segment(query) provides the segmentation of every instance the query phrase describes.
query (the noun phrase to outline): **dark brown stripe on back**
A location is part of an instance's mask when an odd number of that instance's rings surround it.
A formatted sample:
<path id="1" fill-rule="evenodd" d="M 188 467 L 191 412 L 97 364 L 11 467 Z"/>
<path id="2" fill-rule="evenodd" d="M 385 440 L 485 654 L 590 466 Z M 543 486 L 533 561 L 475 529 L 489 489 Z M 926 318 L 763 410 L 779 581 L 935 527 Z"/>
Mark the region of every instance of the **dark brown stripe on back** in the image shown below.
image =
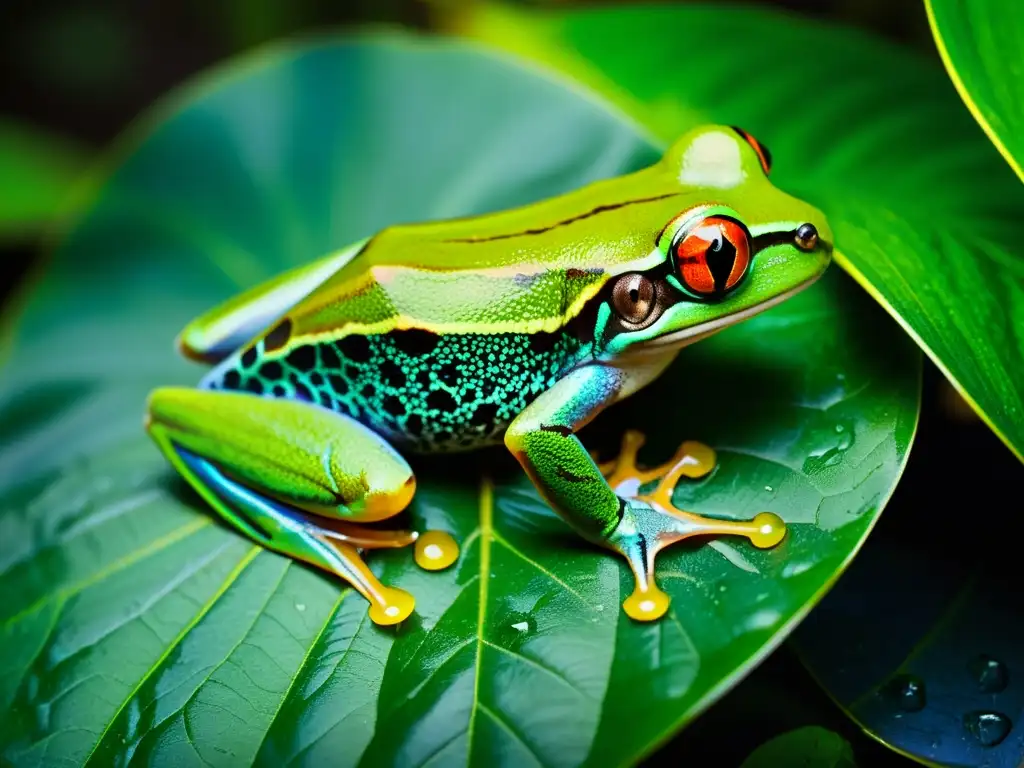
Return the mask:
<path id="1" fill-rule="evenodd" d="M 542 228 L 525 230 L 518 232 L 482 237 L 474 237 L 450 239 L 443 241 L 451 243 L 476 243 L 500 240 L 526 236 L 539 235 L 560 227 L 591 217 L 598 214 L 638 204 L 660 201 L 679 194 L 674 192 L 648 198 L 635 199 L 613 204 L 599 206 L 587 212 Z"/>

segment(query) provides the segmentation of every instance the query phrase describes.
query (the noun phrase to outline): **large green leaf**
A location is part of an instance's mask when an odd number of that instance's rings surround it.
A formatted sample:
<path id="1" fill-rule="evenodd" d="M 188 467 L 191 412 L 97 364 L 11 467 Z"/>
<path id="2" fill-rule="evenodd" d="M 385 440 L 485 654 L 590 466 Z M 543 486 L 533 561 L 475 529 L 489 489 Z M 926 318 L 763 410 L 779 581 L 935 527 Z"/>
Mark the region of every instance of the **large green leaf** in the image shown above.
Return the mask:
<path id="1" fill-rule="evenodd" d="M 916 426 L 920 355 L 885 315 L 838 269 L 801 296 L 695 347 L 643 397 L 611 410 L 586 429 L 588 445 L 612 447 L 625 427 L 657 427 L 644 454 L 648 462 L 667 458 L 682 439 L 702 439 L 718 449 L 721 464 L 709 479 L 677 489 L 677 503 L 708 513 L 748 517 L 767 507 L 790 521 L 792 533 L 778 549 L 760 552 L 736 540 L 677 550 L 659 561 L 674 608 L 661 624 L 633 624 L 619 608 L 633 584 L 622 562 L 580 542 L 542 502 L 512 459 L 499 449 L 459 463 L 419 461 L 412 524 L 450 530 L 463 542 L 460 562 L 445 573 L 421 573 L 405 550 L 371 558 L 382 577 L 418 595 L 417 616 L 395 631 L 370 624 L 364 602 L 337 581 L 258 548 L 221 525 L 171 471 L 140 428 L 145 395 L 154 385 L 195 382 L 200 371 L 175 357 L 170 342 L 188 318 L 239 289 L 394 222 L 456 216 L 523 203 L 649 163 L 659 152 L 603 104 L 473 47 L 393 36 L 266 50 L 182 93 L 143 127 L 24 305 L 0 391 L 0 523 L 3 527 L 0 699 L 9 710 L 0 723 L 0 750 L 8 763 L 150 760 L 173 764 L 303 761 L 378 765 L 627 763 L 712 702 L 780 641 L 823 593 L 861 545 L 898 477 Z"/>
<path id="2" fill-rule="evenodd" d="M 33 235 L 53 219 L 71 191 L 71 187 L 83 165 L 82 151 L 71 142 L 8 120 L 0 119 L 0 240 Z"/>
<path id="3" fill-rule="evenodd" d="M 1024 7 L 1014 0 L 924 0 L 932 30 L 942 59 L 962 99 L 983 129 L 1020 178 L 1024 180 L 1024 102 L 1024 72 L 1019 65 L 1024 59 Z"/>
<path id="4" fill-rule="evenodd" d="M 907 330 L 1018 457 L 1024 460 L 1024 325 L 1024 189 L 973 122 L 939 66 L 857 30 L 831 26 L 771 10 L 722 5 L 635 4 L 559 12 L 515 11 L 499 4 L 477 3 L 451 21 L 453 28 L 560 69 L 603 94 L 665 142 L 700 121 L 740 125 L 769 146 L 776 162 L 772 175 L 782 187 L 819 205 L 830 218 L 841 263 Z"/>

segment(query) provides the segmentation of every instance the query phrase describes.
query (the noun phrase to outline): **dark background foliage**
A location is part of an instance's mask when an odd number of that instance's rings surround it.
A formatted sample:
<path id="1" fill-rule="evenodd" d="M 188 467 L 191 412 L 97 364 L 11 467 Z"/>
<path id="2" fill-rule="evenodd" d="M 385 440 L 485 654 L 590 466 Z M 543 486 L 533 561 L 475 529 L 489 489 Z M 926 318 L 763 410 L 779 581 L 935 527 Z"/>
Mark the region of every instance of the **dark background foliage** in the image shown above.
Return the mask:
<path id="1" fill-rule="evenodd" d="M 74 139 L 89 149 L 100 150 L 163 93 L 199 71 L 264 42 L 302 32 L 370 23 L 399 24 L 428 31 L 441 3 L 429 4 L 412 0 L 292 0 L 286 3 L 273 0 L 182 0 L 142 3 L 130 0 L 6 0 L 0 6 L 0 115 Z M 804 725 L 819 725 L 839 732 L 852 743 L 859 765 L 881 766 L 911 764 L 863 734 L 812 680 L 792 653 L 783 646 L 739 686 L 653 759 L 668 758 L 679 764 L 737 765 L 759 744 L 781 732 Z M 1012 456 L 966 408 L 931 365 L 927 366 L 921 426 L 908 469 L 872 539 L 905 535 L 900 511 L 972 502 L 970 488 L 985 487 L 1019 469 Z M 759 0 L 761 4 L 863 27 L 937 58 L 920 1 L 909 0 Z M 0 281 L 0 302 L 5 302 L 38 252 L 32 243 L 0 244 L 0 260 L 6 268 Z M 940 487 L 933 479 L 950 473 L 970 480 L 959 488 Z M 871 542 L 861 556 L 870 556 Z"/>

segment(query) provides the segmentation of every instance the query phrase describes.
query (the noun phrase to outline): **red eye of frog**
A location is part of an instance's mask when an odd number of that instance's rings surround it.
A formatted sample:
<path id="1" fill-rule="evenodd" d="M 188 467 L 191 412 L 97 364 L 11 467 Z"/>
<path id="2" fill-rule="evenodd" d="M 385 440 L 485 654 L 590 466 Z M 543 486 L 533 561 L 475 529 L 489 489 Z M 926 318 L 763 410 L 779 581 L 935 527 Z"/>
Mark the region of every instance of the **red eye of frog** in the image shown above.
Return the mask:
<path id="1" fill-rule="evenodd" d="M 699 297 L 720 297 L 738 286 L 747 272 L 751 262 L 749 233 L 744 225 L 733 219 L 722 216 L 710 216 L 681 232 L 673 246 L 672 252 L 676 260 L 679 276 L 686 289 Z"/>

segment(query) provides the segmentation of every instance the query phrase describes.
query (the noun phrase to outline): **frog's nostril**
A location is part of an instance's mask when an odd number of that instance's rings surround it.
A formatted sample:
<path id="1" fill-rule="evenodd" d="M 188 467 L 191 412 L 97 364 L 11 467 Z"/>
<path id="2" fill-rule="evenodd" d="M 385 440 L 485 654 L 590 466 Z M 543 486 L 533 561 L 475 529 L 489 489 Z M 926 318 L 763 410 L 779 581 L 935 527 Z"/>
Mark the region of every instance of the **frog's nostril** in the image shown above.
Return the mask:
<path id="1" fill-rule="evenodd" d="M 804 223 L 797 228 L 794 239 L 795 243 L 800 250 L 809 251 L 814 249 L 818 243 L 819 239 L 818 231 L 814 225 L 810 223 Z"/>

